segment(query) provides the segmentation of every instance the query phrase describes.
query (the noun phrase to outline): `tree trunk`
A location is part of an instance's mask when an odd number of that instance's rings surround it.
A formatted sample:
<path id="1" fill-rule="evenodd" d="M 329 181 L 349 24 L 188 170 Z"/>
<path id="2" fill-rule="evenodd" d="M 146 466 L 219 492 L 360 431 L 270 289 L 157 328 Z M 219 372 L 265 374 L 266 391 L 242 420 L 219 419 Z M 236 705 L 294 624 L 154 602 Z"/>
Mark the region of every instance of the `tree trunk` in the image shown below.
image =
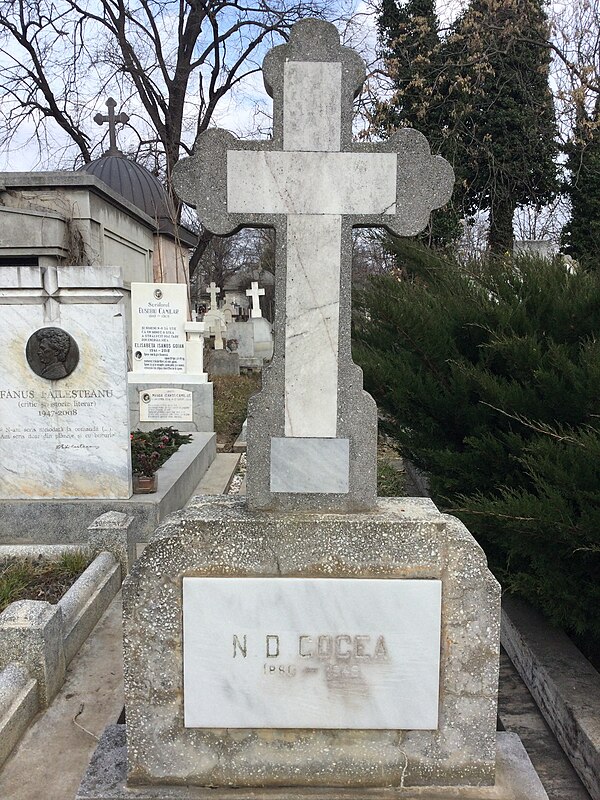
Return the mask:
<path id="1" fill-rule="evenodd" d="M 516 206 L 514 199 L 510 198 L 494 198 L 490 211 L 490 225 L 488 239 L 488 247 L 489 251 L 492 255 L 503 256 L 507 254 L 512 254 L 514 241 L 513 224 L 513 218 Z"/>
<path id="2" fill-rule="evenodd" d="M 191 279 L 195 273 L 203 254 L 210 243 L 214 235 L 204 228 L 203 227 L 198 239 L 198 243 L 191 257 L 189 264 L 189 275 Z"/>

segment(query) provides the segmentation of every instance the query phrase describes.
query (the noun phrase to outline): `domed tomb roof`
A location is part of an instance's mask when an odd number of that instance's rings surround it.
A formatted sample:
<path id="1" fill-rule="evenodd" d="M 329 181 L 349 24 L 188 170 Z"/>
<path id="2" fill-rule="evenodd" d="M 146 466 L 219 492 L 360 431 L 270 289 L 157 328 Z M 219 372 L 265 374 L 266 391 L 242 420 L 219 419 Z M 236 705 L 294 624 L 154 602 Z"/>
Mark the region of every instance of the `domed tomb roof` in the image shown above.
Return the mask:
<path id="1" fill-rule="evenodd" d="M 81 170 L 98 178 L 131 203 L 143 211 L 159 224 L 164 221 L 172 222 L 175 218 L 175 214 L 166 191 L 158 179 L 142 166 L 122 155 L 110 152 L 84 165 Z"/>
<path id="2" fill-rule="evenodd" d="M 160 180 L 141 165 L 125 156 L 117 147 L 115 126 L 117 122 L 126 123 L 130 118 L 124 113 L 115 115 L 114 110 L 117 104 L 113 98 L 109 98 L 106 104 L 108 108 L 108 115 L 97 114 L 93 119 L 100 125 L 108 123 L 109 127 L 110 143 L 109 149 L 100 157 L 82 166 L 79 170 L 92 175 L 102 181 L 110 188 L 148 215 L 156 224 L 159 232 L 180 240 L 184 245 L 195 246 L 198 238 L 184 226 L 176 224 L 176 215 L 170 198 Z"/>

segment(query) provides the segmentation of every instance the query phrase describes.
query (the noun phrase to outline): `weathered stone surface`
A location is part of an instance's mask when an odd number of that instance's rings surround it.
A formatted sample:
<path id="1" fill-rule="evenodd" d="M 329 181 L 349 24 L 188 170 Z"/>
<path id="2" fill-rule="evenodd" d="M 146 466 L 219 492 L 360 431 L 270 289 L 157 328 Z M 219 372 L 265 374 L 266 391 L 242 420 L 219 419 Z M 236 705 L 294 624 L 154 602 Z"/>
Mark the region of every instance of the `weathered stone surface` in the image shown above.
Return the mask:
<path id="1" fill-rule="evenodd" d="M 37 686 L 36 681 L 30 677 L 29 673 L 22 664 L 12 663 L 0 669 L 0 766 L 5 762 L 14 747 L 39 709 Z"/>
<path id="2" fill-rule="evenodd" d="M 154 494 L 134 495 L 126 500 L 0 500 L 0 543 L 26 544 L 42 542 L 46 544 L 71 544 L 87 542 L 87 527 L 100 515 L 110 510 L 134 515 L 134 520 L 130 532 L 135 542 L 147 540 L 162 519 L 185 504 L 216 456 L 216 435 L 212 433 L 194 433 L 192 442 L 181 447 L 158 471 L 159 479 L 158 491 Z"/>
<path id="3" fill-rule="evenodd" d="M 205 228 L 222 235 L 246 225 L 270 225 L 276 228 L 275 343 L 273 363 L 264 373 L 263 389 L 249 403 L 247 495 L 249 507 L 257 510 L 362 511 L 376 507 L 376 406 L 362 388 L 362 371 L 351 361 L 350 340 L 351 231 L 353 226 L 382 226 L 403 236 L 414 235 L 426 226 L 430 211 L 446 203 L 450 196 L 454 176 L 448 162 L 431 155 L 426 139 L 415 130 L 402 130 L 384 144 L 357 144 L 352 141 L 352 100 L 365 78 L 364 62 L 354 51 L 341 46 L 335 26 L 316 20 L 305 20 L 293 26 L 289 42 L 270 51 L 263 64 L 264 83 L 274 102 L 273 139 L 241 142 L 224 130 L 212 129 L 199 136 L 193 157 L 180 161 L 173 173 L 178 195 L 195 207 Z M 351 459 L 339 461 L 347 476 L 340 490 L 287 489 L 272 479 L 271 441 L 283 438 L 347 439 Z"/>
<path id="4" fill-rule="evenodd" d="M 564 751 L 593 799 L 600 800 L 600 675 L 588 660 L 583 656 L 564 632 L 550 625 L 541 614 L 517 598 L 504 595 L 502 605 L 502 643 Z"/>
<path id="5" fill-rule="evenodd" d="M 508 733 L 497 733 L 497 780 L 494 786 L 427 787 L 383 788 L 313 788 L 287 787 L 283 789 L 260 789 L 166 786 L 126 786 L 126 740 L 124 724 L 107 727 L 103 734 L 79 789 L 76 800 L 191 800 L 301 800 L 396 800 L 401 797 L 407 800 L 549 800 L 547 795 L 518 736 Z"/>
<path id="6" fill-rule="evenodd" d="M 288 785 L 345 786 L 492 784 L 494 779 L 496 704 L 499 634 L 499 587 L 487 569 L 483 553 L 459 520 L 441 515 L 429 500 L 380 499 L 373 514 L 270 514 L 249 511 L 241 500 L 229 497 L 195 498 L 187 509 L 171 517 L 156 531 L 156 537 L 135 565 L 124 586 L 125 666 L 129 778 L 131 783 L 268 786 Z M 184 729 L 182 688 L 182 581 L 184 576 L 239 576 L 241 592 L 244 577 L 338 577 L 434 579 L 442 580 L 442 634 L 439 730 L 314 730 L 230 730 Z"/>
<path id="7" fill-rule="evenodd" d="M 133 515 L 115 511 L 108 511 L 98 516 L 88 527 L 88 542 L 90 550 L 94 552 L 109 551 L 119 560 L 122 571 L 122 576 L 126 575 L 135 559 L 135 542 L 132 535 Z"/>
<path id="8" fill-rule="evenodd" d="M 222 349 L 217 349 L 209 351 L 208 362 L 208 371 L 211 376 L 230 375 L 236 376 L 240 374 L 240 362 L 239 355 L 235 352 L 229 352 Z"/>
<path id="9" fill-rule="evenodd" d="M 12 662 L 19 662 L 25 665 L 38 684 L 40 705 L 47 707 L 64 681 L 66 664 L 63 640 L 64 632 L 62 613 L 60 606 L 41 601 L 23 600 L 10 604 L 0 615 L 0 667 L 6 666 Z"/>

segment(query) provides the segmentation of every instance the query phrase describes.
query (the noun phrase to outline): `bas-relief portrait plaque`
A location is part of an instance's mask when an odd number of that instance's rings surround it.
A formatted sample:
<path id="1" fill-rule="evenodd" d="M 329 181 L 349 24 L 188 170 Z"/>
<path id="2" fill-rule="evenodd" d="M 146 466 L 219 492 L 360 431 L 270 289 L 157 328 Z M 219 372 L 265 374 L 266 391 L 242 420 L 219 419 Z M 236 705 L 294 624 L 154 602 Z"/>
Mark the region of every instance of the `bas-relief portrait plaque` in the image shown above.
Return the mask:
<path id="1" fill-rule="evenodd" d="M 75 369 L 79 361 L 79 348 L 73 337 L 66 331 L 60 328 L 52 327 L 46 327 L 36 330 L 29 338 L 26 345 L 26 358 L 31 369 L 39 376 L 48 380 L 58 380 L 68 377 Z"/>
<path id="2" fill-rule="evenodd" d="M 183 579 L 184 713 L 186 727 L 227 728 L 437 729 L 438 715 L 441 611 L 441 580 L 264 578 L 213 578 L 191 577 Z"/>

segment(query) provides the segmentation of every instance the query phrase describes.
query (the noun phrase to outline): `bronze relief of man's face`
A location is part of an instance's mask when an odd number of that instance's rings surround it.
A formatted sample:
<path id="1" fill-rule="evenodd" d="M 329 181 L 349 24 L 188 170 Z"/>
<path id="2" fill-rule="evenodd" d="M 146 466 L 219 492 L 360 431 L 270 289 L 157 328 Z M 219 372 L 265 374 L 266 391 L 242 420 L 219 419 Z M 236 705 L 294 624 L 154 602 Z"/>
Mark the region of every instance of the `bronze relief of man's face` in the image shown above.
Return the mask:
<path id="1" fill-rule="evenodd" d="M 73 372 L 79 361 L 79 350 L 76 342 L 66 330 L 54 327 L 46 327 L 37 330 L 30 337 L 26 346 L 26 357 L 30 367 L 38 375 L 48 380 L 59 380 L 68 376 Z"/>

